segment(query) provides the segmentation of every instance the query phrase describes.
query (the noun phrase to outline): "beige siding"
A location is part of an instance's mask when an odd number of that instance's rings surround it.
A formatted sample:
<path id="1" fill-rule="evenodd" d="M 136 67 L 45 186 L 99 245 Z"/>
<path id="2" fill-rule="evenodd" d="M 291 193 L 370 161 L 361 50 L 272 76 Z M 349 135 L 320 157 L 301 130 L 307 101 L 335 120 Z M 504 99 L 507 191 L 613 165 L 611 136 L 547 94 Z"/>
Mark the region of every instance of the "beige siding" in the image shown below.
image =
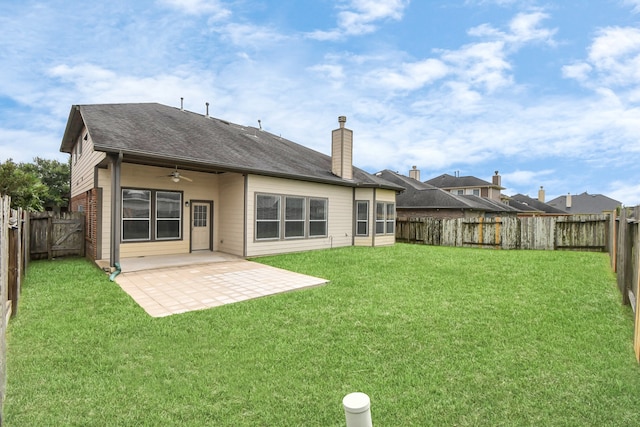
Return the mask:
<path id="1" fill-rule="evenodd" d="M 111 164 L 108 169 L 98 169 L 98 181 L 97 186 L 102 189 L 102 211 L 101 209 L 99 220 L 101 220 L 101 250 L 103 259 L 108 259 L 110 255 L 110 246 L 111 216 L 111 182 L 110 178 L 111 174 L 110 172 Z"/>
<path id="2" fill-rule="evenodd" d="M 244 178 L 241 174 L 225 173 L 219 176 L 219 200 L 217 204 L 219 213 L 217 222 L 220 226 L 217 240 L 218 250 L 222 252 L 229 253 L 234 255 L 243 256 L 244 248 L 243 240 L 244 236 L 243 230 L 244 220 Z"/>
<path id="3" fill-rule="evenodd" d="M 248 180 L 247 207 L 247 256 L 254 256 L 347 246 L 352 245 L 353 219 L 353 189 L 349 187 L 313 183 L 277 178 L 249 175 Z M 254 241 L 255 193 L 261 193 L 328 198 L 328 237 L 317 238 L 258 241 Z"/>
<path id="4" fill-rule="evenodd" d="M 71 158 L 71 180 L 72 186 L 71 198 L 92 189 L 96 186 L 94 182 L 94 174 L 95 166 L 105 158 L 105 153 L 94 151 L 93 143 L 90 137 L 85 141 L 83 138 L 87 129 L 83 129 L 78 138 L 76 144 L 82 144 L 82 155 L 76 155 L 76 149 L 74 148 Z"/>

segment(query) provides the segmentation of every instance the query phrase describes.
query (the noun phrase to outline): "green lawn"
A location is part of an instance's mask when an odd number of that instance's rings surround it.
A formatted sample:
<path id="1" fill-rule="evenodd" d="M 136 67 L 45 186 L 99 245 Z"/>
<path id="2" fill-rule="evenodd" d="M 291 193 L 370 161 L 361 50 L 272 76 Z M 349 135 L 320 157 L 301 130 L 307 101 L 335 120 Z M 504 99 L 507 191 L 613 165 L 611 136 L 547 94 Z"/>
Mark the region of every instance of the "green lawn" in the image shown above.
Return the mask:
<path id="1" fill-rule="evenodd" d="M 9 426 L 345 426 L 341 400 L 348 392 L 363 391 L 371 397 L 374 426 L 498 426 L 640 426 L 640 371 L 632 351 L 632 310 L 622 305 L 605 253 L 476 250 L 398 244 L 387 248 L 348 248 L 263 258 L 257 261 L 332 280 L 325 286 L 164 318 L 151 318 L 101 272 L 85 259 L 32 262 L 24 283 L 19 316 L 11 321 L 8 336 L 8 381 L 4 421 Z"/>

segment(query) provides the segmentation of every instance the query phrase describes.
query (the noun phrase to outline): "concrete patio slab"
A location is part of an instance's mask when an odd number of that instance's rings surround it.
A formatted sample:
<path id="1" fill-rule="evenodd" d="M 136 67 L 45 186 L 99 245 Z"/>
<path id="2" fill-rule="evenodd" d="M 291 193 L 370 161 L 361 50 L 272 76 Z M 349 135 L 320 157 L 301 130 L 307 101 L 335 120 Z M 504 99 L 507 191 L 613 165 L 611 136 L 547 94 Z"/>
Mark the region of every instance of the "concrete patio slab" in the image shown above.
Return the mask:
<path id="1" fill-rule="evenodd" d="M 200 310 L 274 294 L 312 287 L 327 283 L 326 279 L 309 276 L 233 257 L 226 260 L 220 260 L 203 264 L 193 264 L 195 258 L 190 258 L 189 265 L 168 266 L 157 268 L 158 264 L 151 264 L 146 260 L 147 266 L 156 265 L 151 269 L 144 269 L 144 262 L 139 260 L 140 265 L 136 268 L 133 264 L 128 264 L 129 270 L 125 269 L 126 261 L 122 260 L 123 272 L 115 278 L 116 283 L 136 301 L 152 317 L 162 317 L 196 310 Z"/>

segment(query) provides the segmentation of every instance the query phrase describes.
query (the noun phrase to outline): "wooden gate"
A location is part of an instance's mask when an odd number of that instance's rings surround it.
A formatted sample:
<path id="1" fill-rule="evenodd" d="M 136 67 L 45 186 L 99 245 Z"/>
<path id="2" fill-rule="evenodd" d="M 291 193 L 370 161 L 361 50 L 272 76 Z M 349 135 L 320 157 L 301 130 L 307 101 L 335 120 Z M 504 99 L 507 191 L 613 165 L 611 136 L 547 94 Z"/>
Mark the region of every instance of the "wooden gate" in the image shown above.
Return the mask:
<path id="1" fill-rule="evenodd" d="M 32 213 L 30 216 L 30 259 L 49 259 L 72 255 L 81 256 L 85 256 L 85 240 L 84 231 L 85 218 L 83 213 L 61 213 L 46 212 L 42 213 Z"/>

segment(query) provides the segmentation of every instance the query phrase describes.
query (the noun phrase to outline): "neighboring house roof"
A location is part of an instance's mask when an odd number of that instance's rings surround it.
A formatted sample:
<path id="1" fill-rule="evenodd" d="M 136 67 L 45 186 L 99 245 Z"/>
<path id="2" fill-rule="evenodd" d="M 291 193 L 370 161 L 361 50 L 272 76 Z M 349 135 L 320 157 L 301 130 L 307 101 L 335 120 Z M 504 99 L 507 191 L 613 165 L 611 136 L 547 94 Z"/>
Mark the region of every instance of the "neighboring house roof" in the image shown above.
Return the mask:
<path id="1" fill-rule="evenodd" d="M 289 178 L 350 186 L 377 187 L 399 190 L 402 189 L 380 178 L 354 167 L 352 180 L 347 180 L 332 174 L 331 157 L 257 128 L 235 124 L 219 119 L 156 103 L 136 103 L 132 104 L 112 104 L 78 105 L 72 107 L 60 150 L 70 154 L 84 123 L 96 150 L 114 154 L 122 153 L 128 161 L 154 165 L 174 165 L 179 162 L 182 168 L 188 165 L 195 170 L 224 172 L 228 171 Z"/>
<path id="2" fill-rule="evenodd" d="M 445 188 L 450 189 L 457 188 L 480 187 L 491 187 L 502 188 L 490 182 L 471 176 L 458 177 L 447 174 L 444 174 L 426 181 L 424 182 L 439 188 Z"/>
<path id="3" fill-rule="evenodd" d="M 589 194 L 586 192 L 576 195 L 570 195 L 571 201 L 571 206 L 567 208 L 567 196 L 560 196 L 546 203 L 559 209 L 563 209 L 566 213 L 583 214 L 599 214 L 605 211 L 612 211 L 623 204 L 621 202 L 600 194 Z"/>
<path id="4" fill-rule="evenodd" d="M 545 203 L 538 200 L 522 194 L 517 194 L 510 197 L 509 205 L 517 208 L 522 211 L 533 212 L 539 212 L 557 214 L 566 214 L 567 212 L 563 210 Z"/>
<path id="5" fill-rule="evenodd" d="M 500 202 L 494 200 L 473 195 L 462 195 L 458 196 L 472 201 L 479 205 L 486 206 L 485 210 L 495 212 L 508 212 L 515 213 L 519 212 L 519 210 L 504 203 Z"/>
<path id="6" fill-rule="evenodd" d="M 513 208 L 501 203 L 492 201 L 475 196 L 463 196 L 455 195 L 429 184 L 418 181 L 414 179 L 389 170 L 384 170 L 375 174 L 386 180 L 403 187 L 406 190 L 396 196 L 396 204 L 397 208 L 429 209 L 463 209 L 496 212 L 516 212 Z"/>

